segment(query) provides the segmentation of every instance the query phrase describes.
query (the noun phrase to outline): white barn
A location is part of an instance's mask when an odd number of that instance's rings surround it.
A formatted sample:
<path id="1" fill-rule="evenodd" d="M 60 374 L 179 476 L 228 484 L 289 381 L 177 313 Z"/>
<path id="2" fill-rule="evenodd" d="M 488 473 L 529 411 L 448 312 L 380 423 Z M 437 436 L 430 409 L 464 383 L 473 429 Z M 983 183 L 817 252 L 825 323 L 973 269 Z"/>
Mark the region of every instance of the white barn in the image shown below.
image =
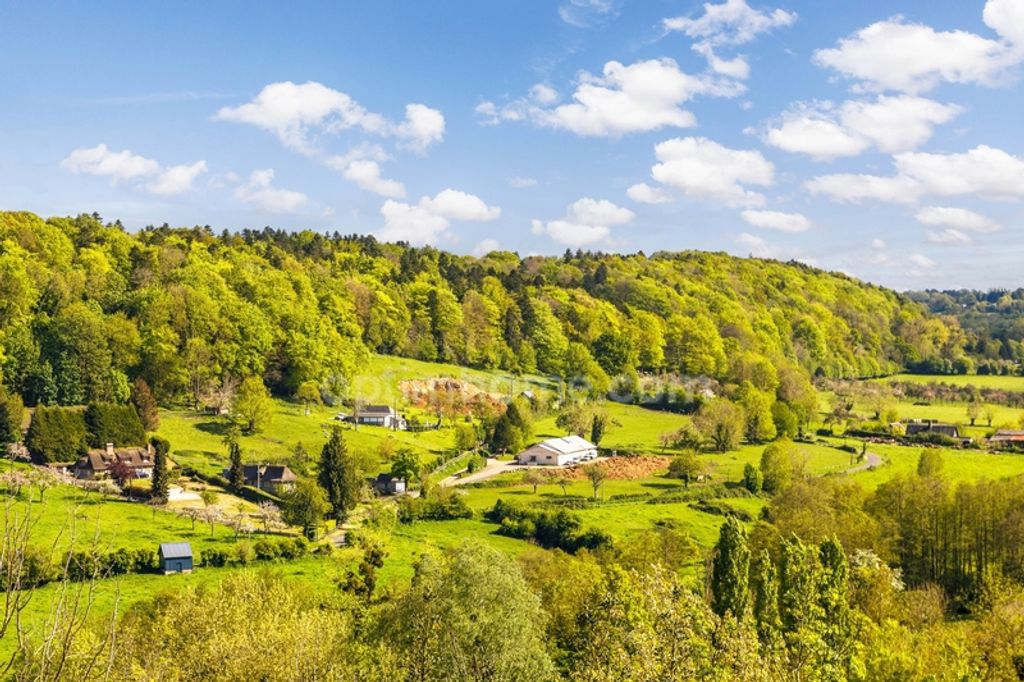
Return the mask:
<path id="1" fill-rule="evenodd" d="M 597 455 L 597 446 L 576 435 L 571 435 L 566 437 L 549 439 L 531 446 L 517 455 L 517 463 L 525 465 L 533 464 L 561 466 L 572 460 L 594 459 Z"/>

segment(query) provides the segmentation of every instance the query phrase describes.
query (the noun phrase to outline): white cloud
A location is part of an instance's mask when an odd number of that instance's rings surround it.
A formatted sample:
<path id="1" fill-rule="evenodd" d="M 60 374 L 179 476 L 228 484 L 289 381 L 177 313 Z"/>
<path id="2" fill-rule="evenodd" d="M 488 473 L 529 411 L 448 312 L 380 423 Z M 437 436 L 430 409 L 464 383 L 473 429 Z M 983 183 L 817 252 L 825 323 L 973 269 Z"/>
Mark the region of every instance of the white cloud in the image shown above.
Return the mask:
<path id="1" fill-rule="evenodd" d="M 500 217 L 501 208 L 488 206 L 477 196 L 453 189 L 445 189 L 433 198 L 425 197 L 419 203 L 433 214 L 456 220 L 490 221 Z"/>
<path id="2" fill-rule="evenodd" d="M 500 249 L 500 244 L 497 240 L 489 238 L 481 241 L 472 249 L 472 255 L 479 258 L 487 255 L 492 252 Z"/>
<path id="3" fill-rule="evenodd" d="M 432 198 L 424 195 L 416 205 L 389 200 L 384 203 L 380 210 L 385 222 L 383 228 L 377 232 L 377 238 L 387 242 L 402 241 L 417 245 L 434 245 L 447 233 L 451 220 L 470 221 L 492 221 L 500 216 L 501 208 L 489 206 L 478 197 L 458 190 L 445 189 Z"/>
<path id="4" fill-rule="evenodd" d="M 159 172 L 161 166 L 157 161 L 137 155 L 129 150 L 113 152 L 104 144 L 100 144 L 95 147 L 75 149 L 60 163 L 61 167 L 74 173 L 109 177 L 121 180 L 126 180 L 151 176 Z"/>
<path id="5" fill-rule="evenodd" d="M 929 243 L 945 245 L 969 245 L 974 243 L 972 238 L 962 231 L 952 228 L 948 228 L 943 230 L 928 231 L 927 235 L 927 239 Z"/>
<path id="6" fill-rule="evenodd" d="M 869 199 L 898 203 L 915 203 L 921 196 L 930 195 L 944 197 L 974 195 L 999 200 L 1024 198 L 1024 160 L 999 149 L 981 145 L 963 153 L 943 154 L 916 152 L 903 152 L 894 156 L 897 174 L 891 177 L 844 174 L 817 176 L 804 184 L 811 192 L 824 194 L 841 201 L 858 201 Z"/>
<path id="7" fill-rule="evenodd" d="M 952 196 L 974 194 L 995 199 L 1015 199 L 1024 198 L 1024 160 L 999 149 L 981 145 L 963 153 L 947 154 L 923 153 L 903 153 L 895 156 L 897 170 L 901 175 L 913 178 L 930 194 L 941 196 Z"/>
<path id="8" fill-rule="evenodd" d="M 350 129 L 359 129 L 372 135 L 397 137 L 408 147 L 420 152 L 443 139 L 445 121 L 441 112 L 419 103 L 406 104 L 404 121 L 396 123 L 377 113 L 369 111 L 345 93 L 313 81 L 300 84 L 288 81 L 267 84 L 252 101 L 236 107 L 222 107 L 214 119 L 247 123 L 272 132 L 287 146 L 303 153 L 314 154 L 316 135 Z"/>
<path id="9" fill-rule="evenodd" d="M 904 96 L 880 96 L 874 100 L 850 100 L 837 107 L 828 102 L 799 104 L 782 116 L 781 122 L 772 125 L 762 137 L 766 143 L 786 151 L 807 154 L 819 160 L 828 160 L 842 156 L 854 156 L 872 147 L 886 153 L 893 153 L 915 149 L 930 138 L 936 125 L 947 123 L 962 111 L 960 107 L 918 97 Z"/>
<path id="10" fill-rule="evenodd" d="M 273 169 L 254 170 L 250 175 L 247 183 L 236 188 L 234 194 L 236 198 L 243 202 L 251 205 L 262 211 L 270 213 L 293 213 L 310 202 L 308 197 L 301 192 L 273 187 L 274 170 Z"/>
<path id="11" fill-rule="evenodd" d="M 713 71 L 732 78 L 745 79 L 749 76 L 749 65 L 741 55 L 725 60 L 716 54 L 716 48 L 741 45 L 751 42 L 759 35 L 780 27 L 788 26 L 796 21 L 796 14 L 780 9 L 762 11 L 751 8 L 745 0 L 727 0 L 721 4 L 704 3 L 704 14 L 697 18 L 679 17 L 663 19 L 663 25 L 667 30 L 681 32 L 696 41 L 692 48 L 704 57 Z"/>
<path id="12" fill-rule="evenodd" d="M 937 264 L 934 260 L 922 254 L 914 253 L 907 258 L 911 261 L 910 262 L 919 267 L 925 269 L 933 269 Z"/>
<path id="13" fill-rule="evenodd" d="M 874 200 L 892 203 L 914 203 L 920 198 L 921 188 L 913 179 L 901 177 L 886 177 L 863 174 L 833 174 L 815 177 L 805 182 L 805 186 L 812 194 L 823 194 L 837 201 L 856 203 L 867 200 Z"/>
<path id="14" fill-rule="evenodd" d="M 749 233 L 743 232 L 736 238 L 736 242 L 747 249 L 752 256 L 760 258 L 778 258 L 781 253 L 780 249 L 767 243 L 763 238 Z"/>
<path id="15" fill-rule="evenodd" d="M 104 143 L 91 148 L 77 148 L 59 163 L 61 167 L 75 174 L 84 174 L 111 178 L 117 181 L 139 181 L 149 178 L 149 182 L 138 187 L 158 195 L 167 196 L 178 195 L 191 190 L 194 179 L 207 170 L 207 164 L 202 160 L 189 164 L 164 167 L 158 162 L 126 150 L 116 152 L 112 151 Z"/>
<path id="16" fill-rule="evenodd" d="M 531 188 L 537 186 L 538 183 L 536 179 L 531 177 L 515 176 L 508 178 L 508 183 L 513 187 L 519 189 Z"/>
<path id="17" fill-rule="evenodd" d="M 881 239 L 876 238 L 871 241 L 871 248 L 875 250 L 884 250 L 887 246 L 886 242 Z"/>
<path id="18" fill-rule="evenodd" d="M 793 233 L 807 231 L 813 227 L 813 223 L 804 214 L 762 210 L 745 210 L 740 214 L 744 221 L 753 226 L 761 228 Z"/>
<path id="19" fill-rule="evenodd" d="M 673 198 L 670 192 L 662 188 L 657 187 L 653 187 L 645 183 L 638 183 L 631 186 L 627 189 L 627 194 L 631 199 L 640 203 L 651 204 L 661 204 L 673 202 Z"/>
<path id="20" fill-rule="evenodd" d="M 531 100 L 542 106 L 547 106 L 553 104 L 559 100 L 559 93 L 555 89 L 548 85 L 543 83 L 538 83 L 531 87 L 529 95 Z"/>
<path id="21" fill-rule="evenodd" d="M 1000 229 L 999 224 L 987 217 L 973 211 L 960 208 L 931 206 L 920 209 L 914 216 L 922 224 L 932 227 L 942 227 L 984 233 L 996 232 Z"/>
<path id="22" fill-rule="evenodd" d="M 568 207 L 565 219 L 549 221 L 536 220 L 531 221 L 533 235 L 546 235 L 558 242 L 571 247 L 580 248 L 607 241 L 611 234 L 612 227 L 629 223 L 635 218 L 635 214 L 630 210 L 620 207 L 609 201 L 589 198 L 581 198 Z"/>
<path id="23" fill-rule="evenodd" d="M 445 119 L 441 112 L 421 104 L 406 104 L 406 119 L 394 128 L 394 134 L 402 140 L 402 145 L 418 153 L 424 153 L 429 146 L 442 141 L 445 130 Z"/>
<path id="24" fill-rule="evenodd" d="M 379 164 L 375 161 L 369 160 L 354 160 L 349 163 L 342 172 L 344 178 L 353 182 L 362 189 L 387 197 L 400 198 L 405 196 L 405 187 L 400 181 L 383 178 Z"/>
<path id="25" fill-rule="evenodd" d="M 856 81 L 855 89 L 859 91 L 877 91 L 892 90 L 910 93 L 925 92 L 944 82 L 998 85 L 1006 80 L 1009 69 L 1024 60 L 1024 31 L 1020 27 L 1024 19 L 1020 0 L 989 0 L 984 11 L 984 22 L 1000 36 L 999 41 L 961 30 L 938 31 L 926 25 L 907 22 L 899 16 L 872 24 L 839 41 L 837 47 L 816 51 L 814 58 L 817 63 Z"/>
<path id="26" fill-rule="evenodd" d="M 495 124 L 504 121 L 528 120 L 540 126 L 566 130 L 582 136 L 604 136 L 615 137 L 630 133 L 650 131 L 668 127 L 689 128 L 697 124 L 694 115 L 681 105 L 699 95 L 730 97 L 740 94 L 744 88 L 734 82 L 706 76 L 694 76 L 681 71 L 674 59 L 660 58 L 626 65 L 615 61 L 607 62 L 599 76 L 584 72 L 580 75 L 578 85 L 572 96 L 573 101 L 552 107 L 539 106 L 534 99 L 520 98 L 502 106 L 489 101 L 481 102 L 475 109 L 485 124 Z"/>
<path id="27" fill-rule="evenodd" d="M 615 0 L 569 0 L 560 6 L 558 11 L 561 19 L 572 26 L 579 28 L 588 28 L 600 22 L 608 16 L 614 13 L 616 6 Z"/>
<path id="28" fill-rule="evenodd" d="M 745 185 L 770 186 L 773 182 L 774 166 L 755 150 L 737 150 L 728 148 L 706 138 L 691 138 L 674 138 L 656 145 L 655 152 L 659 162 L 651 168 L 652 178 L 692 199 L 716 201 L 730 205 L 756 206 L 764 203 L 764 195 L 748 190 Z"/>
<path id="29" fill-rule="evenodd" d="M 151 193 L 166 196 L 179 195 L 191 190 L 194 180 L 201 174 L 207 171 L 206 161 L 201 161 L 188 165 L 177 165 L 162 170 L 159 174 L 147 187 Z"/>

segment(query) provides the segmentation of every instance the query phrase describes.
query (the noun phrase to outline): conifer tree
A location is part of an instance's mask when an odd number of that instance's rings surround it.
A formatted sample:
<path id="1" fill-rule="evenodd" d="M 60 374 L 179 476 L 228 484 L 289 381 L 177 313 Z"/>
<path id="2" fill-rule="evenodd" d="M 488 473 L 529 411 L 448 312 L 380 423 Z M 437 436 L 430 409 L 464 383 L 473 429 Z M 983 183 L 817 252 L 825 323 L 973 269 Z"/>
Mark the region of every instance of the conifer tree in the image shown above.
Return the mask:
<path id="1" fill-rule="evenodd" d="M 730 612 L 738 619 L 742 619 L 746 611 L 748 600 L 748 582 L 749 550 L 746 543 L 746 533 L 736 518 L 730 516 L 721 528 L 718 543 L 716 544 L 712 567 L 711 585 L 713 610 L 721 617 Z"/>
<path id="2" fill-rule="evenodd" d="M 245 483 L 244 470 L 241 449 L 237 439 L 231 438 L 228 443 L 230 462 L 230 466 L 228 474 L 229 491 L 236 495 L 242 493 Z"/>
<path id="3" fill-rule="evenodd" d="M 355 461 L 349 454 L 340 429 L 335 426 L 328 441 L 322 449 L 318 472 L 318 482 L 325 491 L 331 507 L 332 515 L 339 521 L 343 521 L 349 512 L 357 503 L 359 499 L 361 480 Z"/>
<path id="4" fill-rule="evenodd" d="M 141 376 L 135 380 L 132 386 L 131 393 L 131 402 L 135 409 L 146 431 L 151 432 L 159 428 L 159 418 L 157 402 L 147 382 Z"/>
<path id="5" fill-rule="evenodd" d="M 151 482 L 151 498 L 155 499 L 166 500 L 168 496 L 169 488 L 169 476 L 167 458 L 170 445 L 168 441 L 157 437 L 153 437 L 150 442 L 154 450 L 154 464 Z"/>
<path id="6" fill-rule="evenodd" d="M 753 611 L 759 637 L 763 644 L 767 645 L 776 638 L 781 627 L 778 605 L 778 577 L 776 569 L 767 550 L 763 550 L 755 562 L 754 569 L 755 582 L 753 600 Z"/>

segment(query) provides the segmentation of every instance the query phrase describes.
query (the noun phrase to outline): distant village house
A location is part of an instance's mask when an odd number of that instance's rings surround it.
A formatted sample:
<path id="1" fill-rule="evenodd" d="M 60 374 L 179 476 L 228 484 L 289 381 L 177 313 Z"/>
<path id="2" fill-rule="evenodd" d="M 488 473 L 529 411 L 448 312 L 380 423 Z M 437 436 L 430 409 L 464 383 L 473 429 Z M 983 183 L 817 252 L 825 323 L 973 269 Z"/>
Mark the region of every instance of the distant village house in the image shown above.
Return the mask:
<path id="1" fill-rule="evenodd" d="M 381 473 L 374 480 L 373 485 L 378 494 L 383 495 L 391 495 L 402 494 L 406 492 L 406 482 L 402 478 L 394 477 L 387 473 Z"/>
<path id="2" fill-rule="evenodd" d="M 294 487 L 297 480 L 296 476 L 286 465 L 254 464 L 245 464 L 243 468 L 244 484 L 274 494 L 280 494 Z M 230 469 L 224 469 L 222 473 L 224 477 L 229 477 Z"/>
<path id="3" fill-rule="evenodd" d="M 357 410 L 353 418 L 356 424 L 380 426 L 395 430 L 404 430 L 408 427 L 405 418 L 400 415 L 392 407 L 385 405 L 367 405 Z"/>
<path id="4" fill-rule="evenodd" d="M 108 443 L 105 448 L 89 450 L 86 455 L 78 460 L 74 468 L 75 478 L 89 480 L 106 478 L 109 474 L 110 468 L 116 463 L 120 462 L 131 468 L 134 472 L 135 478 L 147 479 L 152 476 L 155 454 L 150 444 L 143 447 L 129 447 L 115 448 L 112 443 Z"/>
<path id="5" fill-rule="evenodd" d="M 999 447 L 1024 447 L 1024 430 L 998 430 L 993 436 L 989 438 L 989 443 Z"/>

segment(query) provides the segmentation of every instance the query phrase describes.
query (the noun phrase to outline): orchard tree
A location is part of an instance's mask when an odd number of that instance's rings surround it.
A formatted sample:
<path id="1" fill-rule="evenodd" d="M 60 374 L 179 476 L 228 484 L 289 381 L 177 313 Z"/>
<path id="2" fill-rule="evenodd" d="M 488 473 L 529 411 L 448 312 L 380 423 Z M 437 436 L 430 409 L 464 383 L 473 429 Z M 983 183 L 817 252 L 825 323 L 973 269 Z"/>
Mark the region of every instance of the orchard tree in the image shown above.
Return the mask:
<path id="1" fill-rule="evenodd" d="M 585 475 L 591 484 L 593 489 L 594 499 L 598 498 L 599 491 L 609 476 L 607 469 L 603 464 L 598 463 L 590 465 L 584 468 Z"/>

